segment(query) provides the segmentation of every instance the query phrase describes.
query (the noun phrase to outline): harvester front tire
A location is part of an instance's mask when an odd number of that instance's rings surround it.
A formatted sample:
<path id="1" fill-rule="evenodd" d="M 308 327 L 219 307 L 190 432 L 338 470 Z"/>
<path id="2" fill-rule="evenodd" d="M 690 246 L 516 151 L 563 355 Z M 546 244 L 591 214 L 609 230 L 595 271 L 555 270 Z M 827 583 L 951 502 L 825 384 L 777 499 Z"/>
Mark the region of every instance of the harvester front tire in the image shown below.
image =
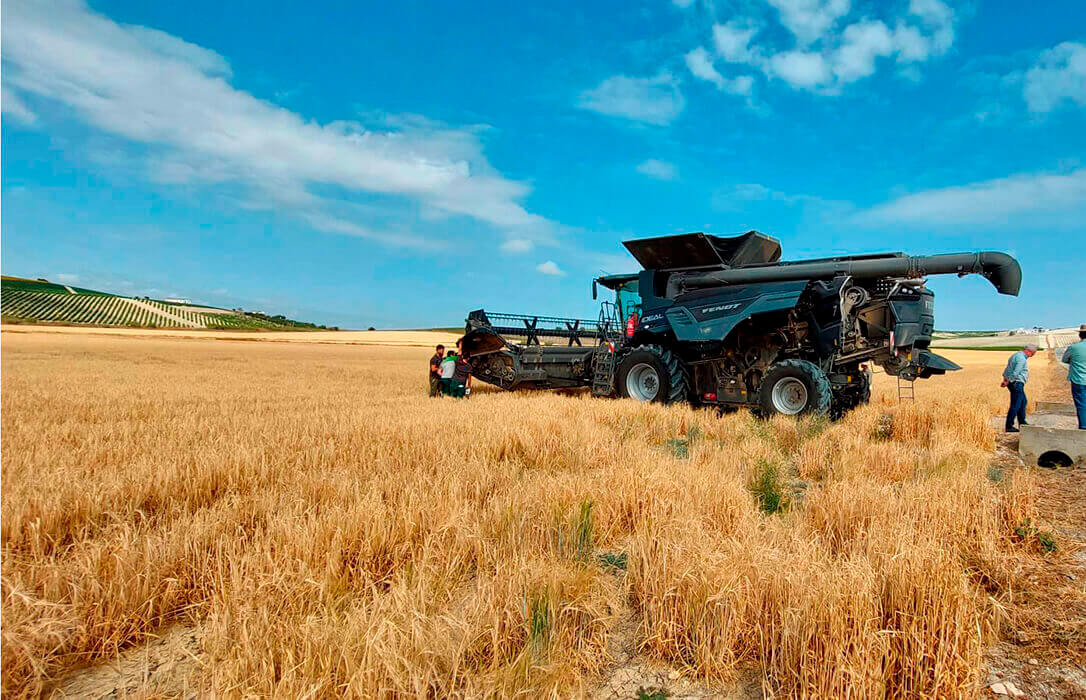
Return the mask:
<path id="1" fill-rule="evenodd" d="M 816 365 L 806 360 L 788 359 L 774 364 L 767 372 L 761 383 L 759 393 L 759 406 L 761 415 L 768 417 L 776 414 L 793 415 L 802 415 L 806 414 L 825 415 L 830 412 L 832 400 L 831 385 L 825 373 Z"/>
<path id="2" fill-rule="evenodd" d="M 645 345 L 634 348 L 621 359 L 616 376 L 616 387 L 620 396 L 624 398 L 668 404 L 685 400 L 687 391 L 685 378 L 680 362 L 670 350 L 658 345 Z"/>

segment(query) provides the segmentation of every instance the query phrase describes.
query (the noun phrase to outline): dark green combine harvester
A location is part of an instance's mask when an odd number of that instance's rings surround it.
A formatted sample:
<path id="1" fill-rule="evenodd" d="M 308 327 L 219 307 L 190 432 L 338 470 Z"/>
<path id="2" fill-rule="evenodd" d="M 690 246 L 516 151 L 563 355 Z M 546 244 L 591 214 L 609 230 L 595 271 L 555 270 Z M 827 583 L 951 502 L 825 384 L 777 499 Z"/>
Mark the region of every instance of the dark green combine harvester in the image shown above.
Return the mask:
<path id="1" fill-rule="evenodd" d="M 925 276 L 937 274 L 982 275 L 1002 294 L 1018 295 L 1022 270 L 1015 259 L 999 251 L 914 257 L 891 253 L 781 262 L 781 245 L 776 239 L 753 231 L 734 237 L 721 237 L 698 233 L 630 241 L 623 244 L 644 268 L 636 274 L 603 276 L 593 281 L 593 297 L 599 285 L 615 291 L 615 302 L 604 302 L 597 321 L 476 312 L 469 314 L 464 341 L 478 379 L 506 389 L 588 387 L 598 396 L 618 395 L 644 401 L 754 408 L 764 415 L 814 413 L 838 416 L 869 399 L 872 364 L 909 382 L 961 368 L 929 350 L 934 323 L 934 294 L 925 287 Z M 544 345 L 543 337 L 565 345 Z"/>

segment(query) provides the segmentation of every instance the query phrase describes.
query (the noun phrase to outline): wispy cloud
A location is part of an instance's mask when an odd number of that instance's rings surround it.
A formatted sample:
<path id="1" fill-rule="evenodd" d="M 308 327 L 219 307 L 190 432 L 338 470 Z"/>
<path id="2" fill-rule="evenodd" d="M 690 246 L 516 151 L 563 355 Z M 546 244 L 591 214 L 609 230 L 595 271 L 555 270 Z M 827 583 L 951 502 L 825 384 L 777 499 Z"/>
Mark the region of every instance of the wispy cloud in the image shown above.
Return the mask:
<path id="1" fill-rule="evenodd" d="M 648 159 L 639 164 L 635 170 L 640 173 L 649 177 L 661 180 L 674 180 L 678 178 L 678 169 L 673 163 L 655 159 Z"/>
<path id="2" fill-rule="evenodd" d="M 531 252 L 535 246 L 532 240 L 524 239 L 509 239 L 502 243 L 500 248 L 503 252 L 515 254 L 519 254 Z"/>
<path id="3" fill-rule="evenodd" d="M 391 207 L 419 204 L 424 218 L 463 216 L 525 239 L 543 235 L 552 224 L 519 204 L 529 186 L 503 177 L 486 161 L 477 127 L 458 128 L 416 119 L 374 128 L 355 122 L 318 123 L 232 86 L 229 62 L 217 53 L 154 29 L 119 24 L 72 0 L 21 2 L 5 4 L 3 29 L 4 111 L 25 119 L 32 114 L 19 99 L 25 94 L 54 105 L 48 115 L 58 119 L 73 115 L 100 130 L 144 147 L 148 176 L 161 184 L 244 186 L 252 202 L 294 214 L 320 230 L 377 238 L 391 245 L 417 243 L 422 236 L 371 226 L 335 213 L 335 201 L 313 193 L 312 187 L 328 185 L 353 193 L 372 193 L 385 198 Z"/>
<path id="4" fill-rule="evenodd" d="M 980 100 L 973 116 L 976 121 L 989 125 L 1037 125 L 1042 123 L 1053 113 L 1065 109 L 1086 108 L 1086 42 L 1064 42 L 1046 49 L 1020 52 L 1007 56 L 983 56 L 967 62 L 961 84 L 965 88 L 978 94 Z"/>
<path id="5" fill-rule="evenodd" d="M 1041 173 L 1025 173 L 959 186 L 931 189 L 906 195 L 855 214 L 852 221 L 862 224 L 914 224 L 927 226 L 996 225 L 1070 225 L 1081 228 L 1086 220 L 1086 167 L 1063 174 Z"/>
<path id="6" fill-rule="evenodd" d="M 0 91 L 0 104 L 3 114 L 21 123 L 28 125 L 34 124 L 37 120 L 37 116 L 26 104 L 19 96 L 4 86 Z"/>
<path id="7" fill-rule="evenodd" d="M 860 231 L 891 227 L 922 227 L 926 230 L 952 227 L 963 231 L 977 226 L 989 229 L 999 228 L 1081 230 L 1086 228 L 1086 167 L 1064 172 L 1019 173 L 1009 176 L 971 183 L 924 190 L 899 196 L 863 209 L 851 201 L 827 198 L 813 194 L 785 192 L 759 183 L 732 184 L 720 187 L 712 194 L 711 204 L 716 211 L 729 212 L 759 211 L 757 207 L 794 208 L 812 221 L 832 222 L 835 227 L 846 227 Z"/>
<path id="8" fill-rule="evenodd" d="M 688 68 L 695 77 L 711 83 L 719 90 L 738 95 L 750 96 L 753 85 L 753 77 L 746 75 L 742 75 L 732 78 L 725 77 L 716 69 L 708 52 L 702 47 L 697 47 L 685 55 L 684 59 Z"/>
<path id="9" fill-rule="evenodd" d="M 720 187 L 713 194 L 711 202 L 713 207 L 718 210 L 727 211 L 741 209 L 748 203 L 770 201 L 782 203 L 788 205 L 806 202 L 821 201 L 819 197 L 803 194 L 791 194 L 770 188 L 762 184 L 756 183 L 742 183 Z"/>
<path id="10" fill-rule="evenodd" d="M 536 270 L 542 274 L 553 276 L 565 276 L 566 273 L 562 270 L 559 267 L 555 262 L 548 260 L 537 265 Z"/>
<path id="11" fill-rule="evenodd" d="M 581 94 L 577 103 L 578 107 L 607 115 L 655 125 L 668 125 L 683 111 L 685 103 L 676 78 L 668 72 L 662 72 L 653 77 L 634 77 L 618 75 L 605 79 L 600 85 Z"/>
<path id="12" fill-rule="evenodd" d="M 1071 42 L 1065 42 L 1041 53 L 1036 62 L 1025 72 L 1023 80 L 1023 96 L 1031 113 L 1047 113 L 1066 103 L 1076 104 L 1080 107 L 1086 107 L 1086 44 Z"/>
<path id="13" fill-rule="evenodd" d="M 794 35 L 798 44 L 805 46 L 815 42 L 841 18 L 850 11 L 850 0 L 768 0 L 769 4 L 778 10 L 781 24 Z"/>

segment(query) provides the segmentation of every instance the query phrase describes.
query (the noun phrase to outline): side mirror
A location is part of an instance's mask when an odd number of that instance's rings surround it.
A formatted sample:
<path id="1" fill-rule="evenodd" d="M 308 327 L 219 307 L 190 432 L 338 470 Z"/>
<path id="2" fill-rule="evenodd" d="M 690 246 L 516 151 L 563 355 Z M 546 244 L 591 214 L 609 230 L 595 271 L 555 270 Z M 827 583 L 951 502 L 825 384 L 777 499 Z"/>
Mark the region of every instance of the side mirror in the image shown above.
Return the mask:
<path id="1" fill-rule="evenodd" d="M 594 279 L 592 283 L 592 299 L 595 301 L 597 298 L 597 281 Z"/>

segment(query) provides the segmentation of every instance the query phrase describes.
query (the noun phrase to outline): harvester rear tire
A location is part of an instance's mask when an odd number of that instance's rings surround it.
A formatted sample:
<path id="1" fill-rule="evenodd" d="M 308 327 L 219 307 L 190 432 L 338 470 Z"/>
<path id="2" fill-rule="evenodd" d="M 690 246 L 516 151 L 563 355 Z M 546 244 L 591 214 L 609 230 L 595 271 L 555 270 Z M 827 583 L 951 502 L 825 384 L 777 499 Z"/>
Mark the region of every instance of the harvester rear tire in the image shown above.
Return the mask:
<path id="1" fill-rule="evenodd" d="M 774 364 L 767 372 L 761 383 L 759 391 L 759 407 L 761 416 L 768 417 L 776 414 L 793 415 L 802 415 L 806 414 L 825 415 L 830 412 L 832 400 L 831 385 L 825 373 L 816 365 L 806 360 L 788 359 Z"/>
<path id="2" fill-rule="evenodd" d="M 635 348 L 624 355 L 619 364 L 616 376 L 616 387 L 620 397 L 667 404 L 685 400 L 687 391 L 685 376 L 680 362 L 670 350 L 658 345 L 643 345 Z M 655 393 L 645 387 L 655 383 Z M 647 382 L 640 382 L 638 378 L 643 378 Z"/>

